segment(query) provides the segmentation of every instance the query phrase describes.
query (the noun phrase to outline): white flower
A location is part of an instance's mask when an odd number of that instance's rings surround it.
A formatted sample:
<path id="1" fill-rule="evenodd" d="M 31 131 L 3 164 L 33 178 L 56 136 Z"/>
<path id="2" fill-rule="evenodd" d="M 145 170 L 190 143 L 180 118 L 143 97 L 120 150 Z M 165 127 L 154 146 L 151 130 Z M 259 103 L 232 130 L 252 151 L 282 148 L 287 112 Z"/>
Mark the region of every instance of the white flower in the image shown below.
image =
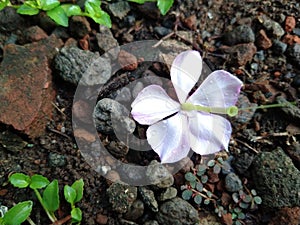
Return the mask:
<path id="1" fill-rule="evenodd" d="M 202 59 L 199 52 L 190 50 L 182 53 L 177 56 L 174 61 L 171 68 L 171 79 L 179 100 L 178 102 L 170 98 L 162 87 L 155 85 L 150 85 L 142 90 L 132 104 L 132 109 L 131 113 L 134 119 L 141 124 L 150 125 L 146 133 L 148 142 L 156 153 L 159 155 L 162 163 L 172 163 L 180 160 L 187 156 L 191 148 L 195 152 L 202 155 L 211 154 L 219 151 L 223 149 L 227 150 L 232 130 L 229 121 L 223 117 L 213 113 L 218 113 L 225 114 L 232 109 L 235 110 L 234 106 L 238 97 L 242 83 L 239 79 L 227 72 L 222 70 L 215 71 L 208 76 L 194 93 L 190 97 L 188 95 L 200 77 L 202 69 Z"/>

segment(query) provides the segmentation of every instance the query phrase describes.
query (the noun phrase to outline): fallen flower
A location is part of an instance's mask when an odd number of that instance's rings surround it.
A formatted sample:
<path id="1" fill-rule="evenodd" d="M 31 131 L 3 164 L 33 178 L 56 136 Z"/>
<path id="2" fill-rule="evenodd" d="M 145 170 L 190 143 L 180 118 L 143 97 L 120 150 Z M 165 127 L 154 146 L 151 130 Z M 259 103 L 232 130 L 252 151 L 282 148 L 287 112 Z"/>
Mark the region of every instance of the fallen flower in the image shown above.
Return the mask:
<path id="1" fill-rule="evenodd" d="M 161 86 L 155 85 L 148 86 L 141 91 L 131 105 L 132 109 L 131 113 L 134 119 L 141 124 L 150 125 L 146 132 L 147 140 L 153 149 L 160 157 L 162 163 L 171 163 L 179 161 L 188 155 L 190 148 L 195 152 L 202 155 L 212 154 L 223 149 L 227 150 L 232 130 L 230 123 L 227 119 L 217 114 L 226 114 L 230 116 L 236 115 L 238 110 L 235 106 L 242 84 L 240 80 L 226 71 L 220 70 L 215 71 L 209 75 L 192 95 L 188 96 L 189 93 L 199 79 L 202 69 L 202 59 L 200 55 L 197 51 L 190 50 L 181 53 L 175 59 L 171 67 L 171 80 L 175 89 L 179 102 L 172 99 Z"/>

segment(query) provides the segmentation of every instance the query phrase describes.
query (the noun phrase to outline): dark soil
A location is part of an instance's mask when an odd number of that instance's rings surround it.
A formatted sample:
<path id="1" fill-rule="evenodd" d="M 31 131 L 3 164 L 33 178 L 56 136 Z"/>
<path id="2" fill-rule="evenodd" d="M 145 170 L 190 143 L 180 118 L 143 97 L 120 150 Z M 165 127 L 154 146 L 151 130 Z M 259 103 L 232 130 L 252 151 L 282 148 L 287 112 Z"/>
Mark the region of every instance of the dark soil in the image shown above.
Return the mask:
<path id="1" fill-rule="evenodd" d="M 112 32 L 120 45 L 133 41 L 163 38 L 153 28 L 162 26 L 175 31 L 187 31 L 193 34 L 194 39 L 190 41 L 175 34 L 169 39 L 177 39 L 201 52 L 211 69 L 224 69 L 237 75 L 245 84 L 243 92 L 251 102 L 257 104 L 276 103 L 275 96 L 281 95 L 289 101 L 298 100 L 300 95 L 300 85 L 299 62 L 292 61 L 283 53 L 278 53 L 271 48 L 263 49 L 257 46 L 257 50 L 263 53 L 265 59 L 261 60 L 254 56 L 246 63 L 239 64 L 236 53 L 230 53 L 233 47 L 224 44 L 223 34 L 242 24 L 247 24 L 253 28 L 256 38 L 260 29 L 265 29 L 258 20 L 259 15 L 264 14 L 285 28 L 285 16 L 293 16 L 296 20 L 296 28 L 300 28 L 300 6 L 296 0 L 287 1 L 283 0 L 255 1 L 254 0 L 236 1 L 219 0 L 197 1 L 189 0 L 185 1 L 177 0 L 169 13 L 165 16 L 153 17 L 153 11 L 157 13 L 155 5 L 149 8 L 137 6 L 133 4 L 129 15 L 135 18 L 135 23 L 131 24 L 116 18 L 112 16 L 113 24 Z M 119 218 L 123 215 L 116 215 L 111 209 L 106 191 L 111 183 L 92 169 L 85 161 L 76 145 L 72 128 L 72 112 L 73 96 L 77 88 L 56 77 L 54 83 L 56 91 L 55 107 L 52 118 L 48 122 L 45 134 L 44 134 L 34 140 L 4 124 L 0 126 L 1 135 L 0 142 L 0 203 L 9 207 L 20 201 L 31 199 L 35 199 L 32 191 L 27 189 L 17 189 L 8 183 L 8 178 L 10 174 L 17 171 L 32 175 L 37 173 L 46 176 L 49 180 L 58 179 L 61 190 L 65 184 L 72 184 L 76 179 L 84 178 L 84 197 L 78 205 L 83 213 L 83 224 L 100 224 L 100 218 L 108 219 L 105 224 L 120 224 Z M 240 120 L 232 121 L 234 129 L 229 154 L 236 158 L 243 157 L 242 153 L 247 152 L 251 157 L 261 151 L 272 151 L 276 146 L 280 146 L 284 149 L 298 141 L 300 136 L 299 121 L 294 120 L 300 116 L 290 117 L 280 109 L 258 110 L 251 120 Z M 257 208 L 259 209 L 251 213 L 251 217 L 246 224 L 268 224 L 277 211 L 269 209 Z M 31 218 L 37 224 L 49 224 L 45 214 L 36 201 Z M 67 203 L 63 201 L 59 210 L 59 218 L 67 216 L 69 207 Z M 61 164 L 49 165 L 49 158 L 54 155 L 63 157 Z M 94 33 L 90 31 L 89 38 L 90 50 L 96 51 Z M 12 148 L 6 148 L 3 139 L 16 135 L 13 140 Z M 247 171 L 240 175 L 248 179 L 248 184 L 253 185 L 255 178 L 251 177 Z M 98 25 L 89 20 L 93 31 L 99 30 Z M 299 158 L 292 157 L 296 163 L 299 167 Z M 151 154 L 146 156 L 146 161 L 155 154 Z M 291 132 L 291 124 L 296 125 Z M 80 38 L 75 37 L 76 41 L 79 43 Z M 196 16 L 195 22 L 191 16 Z M 195 155 L 193 159 L 200 160 Z M 283 40 L 283 36 L 277 39 Z M 63 126 L 64 132 L 60 131 Z M 34 19 L 31 24 L 35 24 Z"/>

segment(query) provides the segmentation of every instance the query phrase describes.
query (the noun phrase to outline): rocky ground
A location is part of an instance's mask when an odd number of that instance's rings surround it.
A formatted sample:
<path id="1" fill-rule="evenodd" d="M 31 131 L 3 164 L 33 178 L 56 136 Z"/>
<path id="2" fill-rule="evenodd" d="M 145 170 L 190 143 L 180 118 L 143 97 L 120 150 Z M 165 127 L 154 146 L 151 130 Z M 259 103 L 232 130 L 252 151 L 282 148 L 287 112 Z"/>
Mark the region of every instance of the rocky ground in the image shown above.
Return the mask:
<path id="1" fill-rule="evenodd" d="M 166 16 L 161 16 L 154 3 L 138 5 L 121 1 L 107 2 L 103 7 L 111 16 L 113 25 L 111 29 L 95 24 L 92 20 L 81 17 L 73 17 L 68 28 L 58 27 L 43 14 L 32 17 L 19 16 L 11 7 L 0 12 L 0 125 L 0 204 L 10 207 L 17 202 L 35 198 L 31 190 L 15 188 L 7 182 L 9 175 L 14 172 L 21 172 L 31 175 L 38 173 L 51 179 L 58 179 L 61 190 L 65 184 L 71 184 L 82 177 L 85 183 L 84 197 L 78 205 L 84 214 L 82 224 L 145 224 L 149 225 L 164 224 L 241 224 L 300 225 L 300 143 L 300 111 L 299 107 L 300 85 L 300 5 L 295 1 L 276 0 L 262 1 L 249 0 L 243 1 L 210 0 L 206 1 L 177 0 Z M 134 154 L 132 150 L 117 138 L 110 121 L 110 114 L 117 114 L 125 124 L 123 128 L 141 138 L 145 137 L 145 127 L 136 124 L 132 118 L 124 116 L 118 102 L 129 103 L 147 83 L 163 84 L 163 79 L 169 79 L 168 67 L 160 63 L 145 62 L 145 54 L 138 45 L 131 47 L 130 42 L 159 39 L 159 56 L 168 63 L 176 53 L 189 49 L 199 50 L 207 65 L 206 70 L 226 69 L 243 81 L 244 85 L 237 105 L 242 108 L 279 103 L 283 103 L 287 107 L 241 111 L 237 118 L 231 119 L 233 130 L 229 152 L 220 152 L 215 158 L 193 155 L 180 170 L 173 174 L 159 163 L 157 155 L 152 151 Z M 83 141 L 91 149 L 99 137 L 103 144 L 116 159 L 125 164 L 147 166 L 144 176 L 152 185 L 138 186 L 113 183 L 112 180 L 140 179 L 132 168 L 120 171 L 107 155 L 99 155 L 91 150 L 84 158 L 81 153 L 83 149 L 79 142 Z M 91 124 L 90 113 L 94 110 L 75 93 L 79 81 L 88 69 L 90 74 L 104 74 L 83 81 L 102 85 L 96 88 L 97 94 L 93 100 L 98 101 L 94 115 L 96 119 L 97 137 L 87 129 L 82 129 L 82 124 Z M 189 171 L 203 173 L 198 177 L 205 189 L 197 189 L 203 199 L 203 203 L 183 192 L 192 186 Z M 38 202 L 34 199 L 34 208 L 30 218 L 38 224 L 50 224 Z M 68 204 L 62 200 L 57 216 L 63 219 L 68 213 Z M 111 57 L 117 56 L 115 63 L 107 63 L 107 59 L 99 56 L 113 48 L 117 51 L 109 53 Z M 261 197 L 263 204 L 254 204 L 255 195 Z M 111 76 L 106 72 L 117 68 L 121 68 Z M 96 158 L 104 166 L 97 167 L 93 163 Z M 166 88 L 171 96 L 172 90 L 167 82 Z M 145 83 L 133 82 L 143 77 Z M 92 88 L 80 93 L 88 95 Z M 156 76 L 150 80 L 146 81 L 148 75 Z M 122 47 L 126 43 L 130 47 Z"/>

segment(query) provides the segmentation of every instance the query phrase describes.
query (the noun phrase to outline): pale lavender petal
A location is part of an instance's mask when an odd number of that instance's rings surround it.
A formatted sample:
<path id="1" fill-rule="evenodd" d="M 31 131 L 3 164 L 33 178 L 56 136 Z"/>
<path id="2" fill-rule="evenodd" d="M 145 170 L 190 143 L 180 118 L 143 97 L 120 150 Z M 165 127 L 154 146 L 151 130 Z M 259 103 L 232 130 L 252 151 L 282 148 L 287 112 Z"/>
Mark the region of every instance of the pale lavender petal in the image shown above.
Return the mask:
<path id="1" fill-rule="evenodd" d="M 235 105 L 242 86 L 242 81 L 236 77 L 229 73 L 223 70 L 217 70 L 212 73 L 207 77 L 196 91 L 188 98 L 187 102 L 189 102 L 196 105 L 200 105 L 214 107 L 229 107 Z"/>
<path id="2" fill-rule="evenodd" d="M 224 149 L 227 151 L 232 129 L 229 121 L 226 119 L 218 115 L 197 112 L 193 112 L 193 116 L 189 116 L 188 121 L 190 133 L 190 143 L 192 150 L 199 154 L 203 155 L 212 154 Z"/>
<path id="3" fill-rule="evenodd" d="M 198 51 L 189 50 L 179 54 L 175 59 L 172 64 L 170 74 L 171 72 L 171 79 L 179 100 L 182 104 L 186 99 L 189 93 L 194 86 L 198 80 L 201 74 L 202 68 L 202 59 Z"/>
<path id="4" fill-rule="evenodd" d="M 134 119 L 141 124 L 149 125 L 155 123 L 160 120 L 177 112 L 180 110 L 180 104 L 169 97 L 163 88 L 157 85 L 150 85 L 143 89 L 138 95 L 131 105 L 132 109 L 131 113 Z"/>
<path id="5" fill-rule="evenodd" d="M 190 149 L 190 147 L 188 139 L 188 135 L 187 118 L 180 113 L 178 113 L 173 116 L 167 119 L 152 125 L 148 128 L 146 133 L 148 142 L 151 146 L 154 151 L 159 155 L 162 163 L 171 163 L 176 162 L 182 159 L 187 156 Z"/>

